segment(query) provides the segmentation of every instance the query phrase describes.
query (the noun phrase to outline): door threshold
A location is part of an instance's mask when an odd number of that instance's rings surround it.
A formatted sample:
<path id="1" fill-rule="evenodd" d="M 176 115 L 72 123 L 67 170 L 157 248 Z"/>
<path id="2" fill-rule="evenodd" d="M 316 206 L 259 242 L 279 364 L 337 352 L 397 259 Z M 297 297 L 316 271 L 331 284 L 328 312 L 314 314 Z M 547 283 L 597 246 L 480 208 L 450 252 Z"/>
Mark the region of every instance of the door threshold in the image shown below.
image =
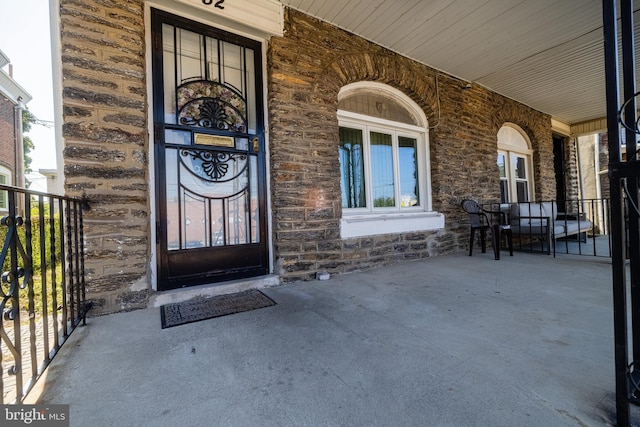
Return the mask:
<path id="1" fill-rule="evenodd" d="M 159 307 L 166 304 L 182 302 L 197 298 L 206 297 L 210 297 L 241 292 L 251 289 L 260 289 L 275 286 L 280 284 L 280 277 L 277 275 L 268 275 L 234 280 L 220 283 L 214 283 L 156 292 L 150 296 L 148 308 Z"/>

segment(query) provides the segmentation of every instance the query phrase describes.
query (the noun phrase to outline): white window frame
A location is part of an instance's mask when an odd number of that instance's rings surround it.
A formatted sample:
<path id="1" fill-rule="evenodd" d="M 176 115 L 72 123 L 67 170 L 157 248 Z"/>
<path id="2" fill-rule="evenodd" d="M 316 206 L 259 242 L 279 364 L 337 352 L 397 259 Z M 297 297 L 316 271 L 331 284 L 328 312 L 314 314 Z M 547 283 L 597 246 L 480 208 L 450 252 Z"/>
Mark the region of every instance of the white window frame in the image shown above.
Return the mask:
<path id="1" fill-rule="evenodd" d="M 399 127 L 397 123 L 380 120 L 374 123 L 366 119 L 367 117 L 352 113 L 341 111 L 340 127 L 360 130 L 363 136 L 366 202 L 367 207 L 361 208 L 343 208 L 343 213 L 352 214 L 408 212 L 413 211 L 424 211 L 426 202 L 425 176 L 424 172 L 426 169 L 424 135 L 423 129 L 408 125 L 403 129 Z M 394 178 L 394 198 L 398 205 L 391 207 L 374 207 L 372 169 L 370 151 L 371 147 L 370 136 L 372 132 L 391 135 L 392 139 L 392 147 Z M 420 202 L 414 206 L 404 207 L 400 205 L 401 198 L 400 189 L 400 168 L 398 154 L 398 143 L 399 137 L 405 137 L 416 140 L 417 145 L 418 191 Z M 351 118 L 346 119 L 347 115 Z"/>
<path id="2" fill-rule="evenodd" d="M 8 212 L 9 207 L 8 204 L 8 195 L 7 191 L 0 191 L 0 212 Z M 4 182 L 0 182 L 0 184 L 7 185 L 11 185 L 11 179 L 12 175 L 10 170 L 0 165 L 0 176 L 4 178 Z"/>
<path id="3" fill-rule="evenodd" d="M 509 203 L 514 203 L 518 201 L 517 194 L 517 182 L 527 182 L 528 197 L 528 201 L 533 201 L 534 187 L 533 165 L 532 158 L 533 152 L 530 141 L 525 132 L 516 125 L 508 123 L 502 126 L 512 128 L 522 137 L 521 141 L 506 140 L 505 141 L 498 137 L 498 148 L 497 153 L 505 156 L 505 168 L 508 191 Z M 526 179 L 518 178 L 516 174 L 516 157 L 520 157 L 525 159 L 525 173 Z"/>
<path id="4" fill-rule="evenodd" d="M 417 143 L 418 188 L 420 201 L 418 205 L 409 207 L 396 206 L 387 208 L 373 208 L 370 155 L 364 154 L 365 170 L 365 183 L 367 195 L 367 208 L 344 208 L 341 220 L 341 238 L 431 230 L 444 228 L 444 215 L 438 212 L 432 211 L 432 202 L 427 118 L 422 110 L 408 97 L 401 92 L 384 84 L 372 82 L 360 82 L 343 87 L 339 96 L 361 89 L 383 91 L 414 114 L 421 126 L 400 123 L 342 110 L 338 110 L 338 126 L 362 130 L 366 153 L 369 148 L 369 135 L 371 131 L 394 135 L 394 177 L 396 186 L 395 193 L 397 198 L 400 192 L 397 143 L 398 135 L 416 139 Z"/>

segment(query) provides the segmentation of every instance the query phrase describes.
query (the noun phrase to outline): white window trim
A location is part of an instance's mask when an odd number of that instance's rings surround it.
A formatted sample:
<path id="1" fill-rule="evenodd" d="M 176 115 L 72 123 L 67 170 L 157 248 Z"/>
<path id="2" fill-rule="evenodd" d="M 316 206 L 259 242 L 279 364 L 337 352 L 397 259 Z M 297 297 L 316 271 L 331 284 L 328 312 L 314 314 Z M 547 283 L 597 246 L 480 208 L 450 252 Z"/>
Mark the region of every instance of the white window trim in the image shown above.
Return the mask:
<path id="1" fill-rule="evenodd" d="M 527 182 L 528 194 L 529 201 L 532 201 L 534 192 L 533 190 L 532 167 L 532 156 L 530 152 L 529 153 L 520 151 L 508 151 L 499 149 L 497 153 L 505 156 L 505 165 L 506 179 L 499 178 L 502 180 L 506 180 L 509 193 L 509 203 L 513 203 L 517 201 L 517 182 Z M 515 166 L 513 159 L 514 156 L 522 157 L 525 158 L 525 170 L 527 179 L 516 178 Z"/>
<path id="2" fill-rule="evenodd" d="M 4 166 L 0 166 L 0 175 L 4 177 L 5 181 L 2 185 L 12 185 L 12 175 L 10 170 Z M 0 199 L 2 199 L 4 207 L 0 204 L 0 212 L 8 212 L 8 193 L 5 191 L 0 191 Z"/>
<path id="3" fill-rule="evenodd" d="M 350 238 L 384 234 L 388 234 L 434 230 L 444 228 L 444 214 L 435 211 L 433 212 L 378 214 L 343 216 L 341 220 L 341 238 Z"/>
<path id="4" fill-rule="evenodd" d="M 396 135 L 416 138 L 418 147 L 419 188 L 421 203 L 418 207 L 403 208 L 395 207 L 388 210 L 376 209 L 375 212 L 369 208 L 344 209 L 340 224 L 342 238 L 360 237 L 374 235 L 424 231 L 441 229 L 445 226 L 443 213 L 432 211 L 431 176 L 428 133 L 428 123 L 423 111 L 409 98 L 401 92 L 382 84 L 370 82 L 358 82 L 344 87 L 340 92 L 340 96 L 361 88 L 382 90 L 390 94 L 404 105 L 417 117 L 424 127 L 390 121 L 338 109 L 338 118 L 339 126 L 361 129 L 365 132 L 373 130 L 385 132 L 394 131 Z M 365 157 L 365 176 L 366 184 L 370 189 L 371 177 L 369 159 Z"/>

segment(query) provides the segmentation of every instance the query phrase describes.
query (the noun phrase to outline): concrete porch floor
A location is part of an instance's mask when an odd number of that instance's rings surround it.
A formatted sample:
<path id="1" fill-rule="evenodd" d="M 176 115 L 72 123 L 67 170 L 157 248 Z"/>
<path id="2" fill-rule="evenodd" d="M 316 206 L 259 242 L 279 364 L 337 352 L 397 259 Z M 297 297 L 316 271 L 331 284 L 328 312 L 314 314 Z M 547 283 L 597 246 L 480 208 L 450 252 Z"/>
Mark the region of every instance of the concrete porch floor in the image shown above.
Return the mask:
<path id="1" fill-rule="evenodd" d="M 609 259 L 518 253 L 495 262 L 491 250 L 468 257 L 464 253 L 399 264 L 359 273 L 331 277 L 328 281 L 300 282 L 262 290 L 277 302 L 276 306 L 161 330 L 159 307 L 89 319 L 86 327 L 77 328 L 55 359 L 30 398 L 42 404 L 69 403 L 71 426 L 566 426 L 614 425 L 615 411 L 611 269 Z"/>

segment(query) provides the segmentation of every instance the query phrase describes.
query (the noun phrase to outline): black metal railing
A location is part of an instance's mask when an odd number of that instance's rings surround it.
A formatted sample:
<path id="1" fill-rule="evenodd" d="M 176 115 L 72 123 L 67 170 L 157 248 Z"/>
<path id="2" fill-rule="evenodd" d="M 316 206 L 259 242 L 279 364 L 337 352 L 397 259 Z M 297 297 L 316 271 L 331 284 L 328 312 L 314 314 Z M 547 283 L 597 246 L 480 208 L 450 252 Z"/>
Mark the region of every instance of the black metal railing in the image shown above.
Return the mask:
<path id="1" fill-rule="evenodd" d="M 598 199 L 574 199 L 570 200 L 523 202 L 515 204 L 492 204 L 486 209 L 495 210 L 500 210 L 506 214 L 507 220 L 511 226 L 514 239 L 514 250 L 540 252 L 554 255 L 559 254 L 585 255 L 600 257 L 611 257 L 611 211 L 610 200 L 605 198 Z M 628 209 L 625 201 L 625 220 L 624 229 L 628 231 Z M 564 206 L 564 212 L 558 211 L 558 206 Z"/>
<path id="2" fill-rule="evenodd" d="M 88 309 L 85 292 L 83 210 L 86 206 L 83 200 L 37 192 L 10 186 L 0 185 L 0 241 L 2 245 L 0 255 L 1 278 L 0 292 L 0 395 L 2 404 L 20 403 L 31 389 L 53 357 L 78 324 L 85 322 Z"/>

